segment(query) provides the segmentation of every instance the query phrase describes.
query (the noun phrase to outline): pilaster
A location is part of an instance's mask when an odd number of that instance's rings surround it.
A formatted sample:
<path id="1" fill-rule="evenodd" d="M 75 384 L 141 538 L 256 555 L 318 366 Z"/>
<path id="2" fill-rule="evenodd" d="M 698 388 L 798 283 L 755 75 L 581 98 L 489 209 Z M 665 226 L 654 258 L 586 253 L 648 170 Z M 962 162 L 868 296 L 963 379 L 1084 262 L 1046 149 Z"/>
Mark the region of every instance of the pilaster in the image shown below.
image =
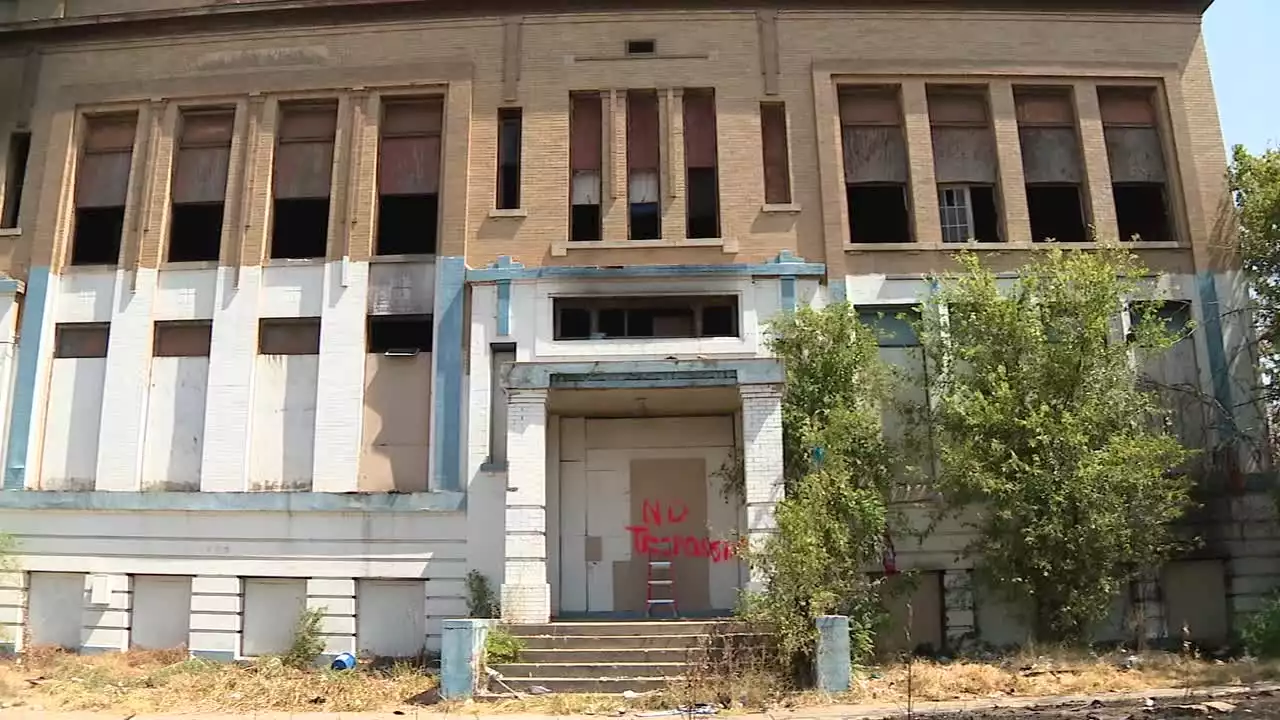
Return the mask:
<path id="1" fill-rule="evenodd" d="M 743 443 L 748 542 L 753 548 L 761 546 L 776 529 L 776 506 L 784 497 L 784 475 L 782 421 L 782 386 L 777 384 L 741 385 Z M 762 579 L 754 572 L 748 583 L 751 589 L 759 590 Z"/>
<path id="2" fill-rule="evenodd" d="M 547 390 L 512 389 L 508 396 L 508 484 L 506 496 L 505 567 L 501 592 L 503 620 L 514 623 L 544 623 L 550 620 L 550 591 L 547 572 L 546 454 Z"/>

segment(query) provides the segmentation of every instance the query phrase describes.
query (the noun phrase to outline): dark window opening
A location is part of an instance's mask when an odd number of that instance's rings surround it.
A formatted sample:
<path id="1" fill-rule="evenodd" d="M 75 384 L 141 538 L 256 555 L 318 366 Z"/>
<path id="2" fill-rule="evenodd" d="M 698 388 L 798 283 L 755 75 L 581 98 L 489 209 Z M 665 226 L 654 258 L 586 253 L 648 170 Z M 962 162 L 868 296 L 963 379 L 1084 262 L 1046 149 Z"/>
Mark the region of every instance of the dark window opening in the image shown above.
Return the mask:
<path id="1" fill-rule="evenodd" d="M 690 167 L 687 171 L 687 238 L 716 238 L 720 237 L 718 205 L 717 169 L 713 167 L 701 168 Z"/>
<path id="2" fill-rule="evenodd" d="M 656 41 L 652 39 L 646 39 L 644 40 L 629 40 L 626 44 L 626 51 L 628 55 L 650 55 L 656 53 Z"/>
<path id="3" fill-rule="evenodd" d="M 660 204 L 655 203 L 630 203 L 629 208 L 629 235 L 631 240 L 656 240 L 661 238 Z"/>
<path id="4" fill-rule="evenodd" d="M 1125 183 L 1113 185 L 1113 190 L 1120 236 L 1120 240 L 1127 241 L 1138 239 L 1145 241 L 1167 241 L 1172 239 L 1170 232 L 1164 185 L 1157 183 Z"/>
<path id="5" fill-rule="evenodd" d="M 1051 239 L 1060 242 L 1087 242 L 1088 238 L 1082 207 L 1079 187 L 1074 185 L 1028 185 L 1026 192 L 1033 241 L 1042 242 Z"/>
<path id="6" fill-rule="evenodd" d="M 367 346 L 369 353 L 396 355 L 415 355 L 421 352 L 431 352 L 433 340 L 433 319 L 431 315 L 393 315 L 389 316 L 372 316 L 368 318 Z"/>
<path id="7" fill-rule="evenodd" d="M 602 238 L 600 205 L 595 204 L 591 205 L 571 205 L 571 233 L 570 240 L 575 241 L 597 241 Z"/>
<path id="8" fill-rule="evenodd" d="M 376 251 L 377 255 L 427 254 L 436 252 L 438 225 L 438 195 L 431 194 L 404 196 L 383 195 L 379 197 Z"/>
<path id="9" fill-rule="evenodd" d="M 0 212 L 0 228 L 18 228 L 21 198 L 25 182 L 29 156 L 31 133 L 20 132 L 10 135 L 4 190 L 3 208 Z"/>
<path id="10" fill-rule="evenodd" d="M 763 164 L 765 184 L 765 202 L 771 204 L 787 204 L 791 202 L 789 154 L 785 105 L 780 102 L 762 102 L 760 106 L 762 133 Z"/>
<path id="11" fill-rule="evenodd" d="M 985 185 L 974 185 L 969 188 L 970 199 L 972 204 L 972 214 L 974 234 L 975 239 L 980 242 L 999 242 L 999 224 L 994 187 Z"/>
<path id="12" fill-rule="evenodd" d="M 628 338 L 701 338 L 738 336 L 738 302 L 736 296 L 662 296 L 658 297 L 636 297 L 564 298 L 555 300 L 557 340 Z"/>
<path id="13" fill-rule="evenodd" d="M 224 203 L 188 203 L 173 205 L 168 253 L 168 262 L 203 261 L 215 261 L 219 259 L 224 210 Z"/>
<path id="14" fill-rule="evenodd" d="M 873 185 L 847 184 L 846 189 L 852 243 L 898 243 L 911 241 L 910 225 L 905 186 L 896 184 L 888 185 Z"/>
<path id="15" fill-rule="evenodd" d="M 520 207 L 520 183 L 522 132 L 522 112 L 520 108 L 500 108 L 499 114 L 498 168 L 497 209 L 516 209 Z"/>
<path id="16" fill-rule="evenodd" d="M 325 257 L 326 251 L 330 201 L 328 197 L 312 198 L 275 199 L 273 207 L 274 214 L 271 247 L 271 257 L 275 259 L 299 259 Z"/>
<path id="17" fill-rule="evenodd" d="M 310 355 L 319 353 L 320 345 L 321 322 L 319 318 L 277 318 L 260 320 L 259 345 L 259 355 Z"/>
<path id="18" fill-rule="evenodd" d="M 76 209 L 75 216 L 71 258 L 71 265 L 114 264 L 118 262 L 124 223 L 125 207 L 81 207 Z"/>

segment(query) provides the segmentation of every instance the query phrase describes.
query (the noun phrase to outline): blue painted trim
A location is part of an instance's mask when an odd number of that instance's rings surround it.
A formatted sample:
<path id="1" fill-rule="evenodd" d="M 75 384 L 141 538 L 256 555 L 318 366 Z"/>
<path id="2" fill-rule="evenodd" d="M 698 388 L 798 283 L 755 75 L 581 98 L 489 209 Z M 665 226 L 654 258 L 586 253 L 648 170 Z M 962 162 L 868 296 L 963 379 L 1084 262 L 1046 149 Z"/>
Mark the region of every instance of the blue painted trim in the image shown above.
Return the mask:
<path id="1" fill-rule="evenodd" d="M 37 510 L 67 510 L 133 512 L 154 511 L 179 512 L 371 512 L 404 513 L 461 511 L 465 506 L 465 494 L 458 492 L 442 492 L 386 494 L 287 492 L 109 492 L 103 491 L 73 492 L 31 491 L 0 493 L 0 509 Z"/>
<path id="2" fill-rule="evenodd" d="M 548 266 L 528 268 L 517 262 L 512 262 L 509 256 L 502 256 L 487 268 L 467 270 L 466 282 L 492 282 L 506 280 L 523 280 L 553 278 L 596 279 L 616 279 L 666 277 L 743 276 L 818 277 L 825 275 L 825 264 L 807 262 L 785 251 L 774 260 L 758 264 L 678 265 L 634 265 L 605 267 L 597 266 Z"/>
<path id="3" fill-rule="evenodd" d="M 1201 272 L 1195 277 L 1205 323 L 1205 336 L 1214 397 L 1225 413 L 1229 415 L 1234 405 L 1231 392 L 1229 371 L 1223 339 L 1221 316 L 1221 310 L 1214 277 L 1212 273 Z M 1225 424 L 1230 424 L 1230 419 L 1224 419 Z"/>
<path id="4" fill-rule="evenodd" d="M 432 440 L 435 463 L 432 490 L 451 491 L 461 490 L 461 420 L 463 375 L 464 291 L 467 271 L 464 257 L 441 257 L 437 259 L 436 302 L 436 323 L 434 346 L 436 369 L 433 385 L 435 431 Z"/>
<path id="5" fill-rule="evenodd" d="M 32 267 L 29 273 L 28 291 L 25 295 L 9 433 L 7 440 L 6 463 L 3 486 L 5 490 L 23 490 L 25 486 L 28 442 L 31 430 L 32 415 L 36 390 L 41 339 L 47 307 L 50 281 L 50 269 L 46 267 Z"/>
<path id="6" fill-rule="evenodd" d="M 829 281 L 828 288 L 828 292 L 831 304 L 839 304 L 845 302 L 847 298 L 847 280 L 844 278 L 840 278 L 833 281 Z"/>
<path id="7" fill-rule="evenodd" d="M 796 309 L 796 278 L 791 276 L 780 278 L 779 283 L 780 283 L 781 305 L 783 311 L 792 312 Z"/>
<path id="8" fill-rule="evenodd" d="M 231 651 L 197 650 L 189 650 L 190 657 L 218 662 L 235 662 L 237 659 L 235 653 Z"/>
<path id="9" fill-rule="evenodd" d="M 497 282 L 497 329 L 496 334 L 500 337 L 510 336 L 511 300 L 511 283 L 508 279 Z"/>
<path id="10" fill-rule="evenodd" d="M 0 294 L 19 294 L 25 292 L 25 283 L 21 280 L 9 277 L 0 277 Z"/>
<path id="11" fill-rule="evenodd" d="M 615 381 L 630 383 L 616 387 L 671 387 L 670 381 L 685 378 L 718 377 L 722 373 L 732 373 L 735 385 L 776 384 L 784 382 L 784 370 L 780 360 L 769 358 L 750 359 L 700 360 L 618 361 L 546 363 L 529 362 L 512 364 L 505 387 L 523 389 L 546 389 L 552 387 L 557 377 L 569 377 L 575 381 L 588 376 L 613 376 Z M 705 373 L 717 373 L 711 377 Z"/>

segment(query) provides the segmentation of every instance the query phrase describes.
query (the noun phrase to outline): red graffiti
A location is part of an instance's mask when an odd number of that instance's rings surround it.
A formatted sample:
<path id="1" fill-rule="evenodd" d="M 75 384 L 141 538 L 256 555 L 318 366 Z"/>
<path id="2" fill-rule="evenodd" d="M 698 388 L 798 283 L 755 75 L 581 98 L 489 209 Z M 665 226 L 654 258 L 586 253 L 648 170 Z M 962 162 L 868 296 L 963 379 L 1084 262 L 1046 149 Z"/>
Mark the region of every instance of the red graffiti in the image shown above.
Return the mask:
<path id="1" fill-rule="evenodd" d="M 642 524 L 627 526 L 627 531 L 631 533 L 633 552 L 644 556 L 709 558 L 713 562 L 725 562 L 733 560 L 736 554 L 736 543 L 726 540 L 719 540 L 687 534 L 677 534 L 661 535 L 655 534 L 654 529 L 663 526 L 664 522 L 673 525 L 682 524 L 689 516 L 688 505 L 682 505 L 678 510 L 668 504 L 665 509 L 660 501 L 644 500 L 642 507 Z"/>

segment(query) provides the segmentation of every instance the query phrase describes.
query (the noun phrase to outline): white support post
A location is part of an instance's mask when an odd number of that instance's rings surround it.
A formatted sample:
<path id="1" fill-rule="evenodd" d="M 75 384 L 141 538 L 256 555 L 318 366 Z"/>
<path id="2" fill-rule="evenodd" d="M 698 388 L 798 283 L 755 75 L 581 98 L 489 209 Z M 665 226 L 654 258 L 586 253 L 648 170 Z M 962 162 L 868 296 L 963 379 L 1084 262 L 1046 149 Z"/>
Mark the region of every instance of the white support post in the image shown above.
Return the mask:
<path id="1" fill-rule="evenodd" d="M 550 618 L 550 591 L 547 572 L 546 454 L 547 390 L 516 389 L 510 392 L 508 398 L 508 483 L 505 512 L 506 529 L 504 578 L 501 592 L 503 619 L 508 622 L 526 624 L 547 623 Z"/>
<path id="2" fill-rule="evenodd" d="M 776 384 L 741 385 L 743 443 L 748 544 L 757 549 L 776 529 L 776 506 L 784 497 L 784 480 L 782 418 L 782 387 Z M 762 580 L 754 570 L 747 587 L 755 592 L 761 590 Z"/>

